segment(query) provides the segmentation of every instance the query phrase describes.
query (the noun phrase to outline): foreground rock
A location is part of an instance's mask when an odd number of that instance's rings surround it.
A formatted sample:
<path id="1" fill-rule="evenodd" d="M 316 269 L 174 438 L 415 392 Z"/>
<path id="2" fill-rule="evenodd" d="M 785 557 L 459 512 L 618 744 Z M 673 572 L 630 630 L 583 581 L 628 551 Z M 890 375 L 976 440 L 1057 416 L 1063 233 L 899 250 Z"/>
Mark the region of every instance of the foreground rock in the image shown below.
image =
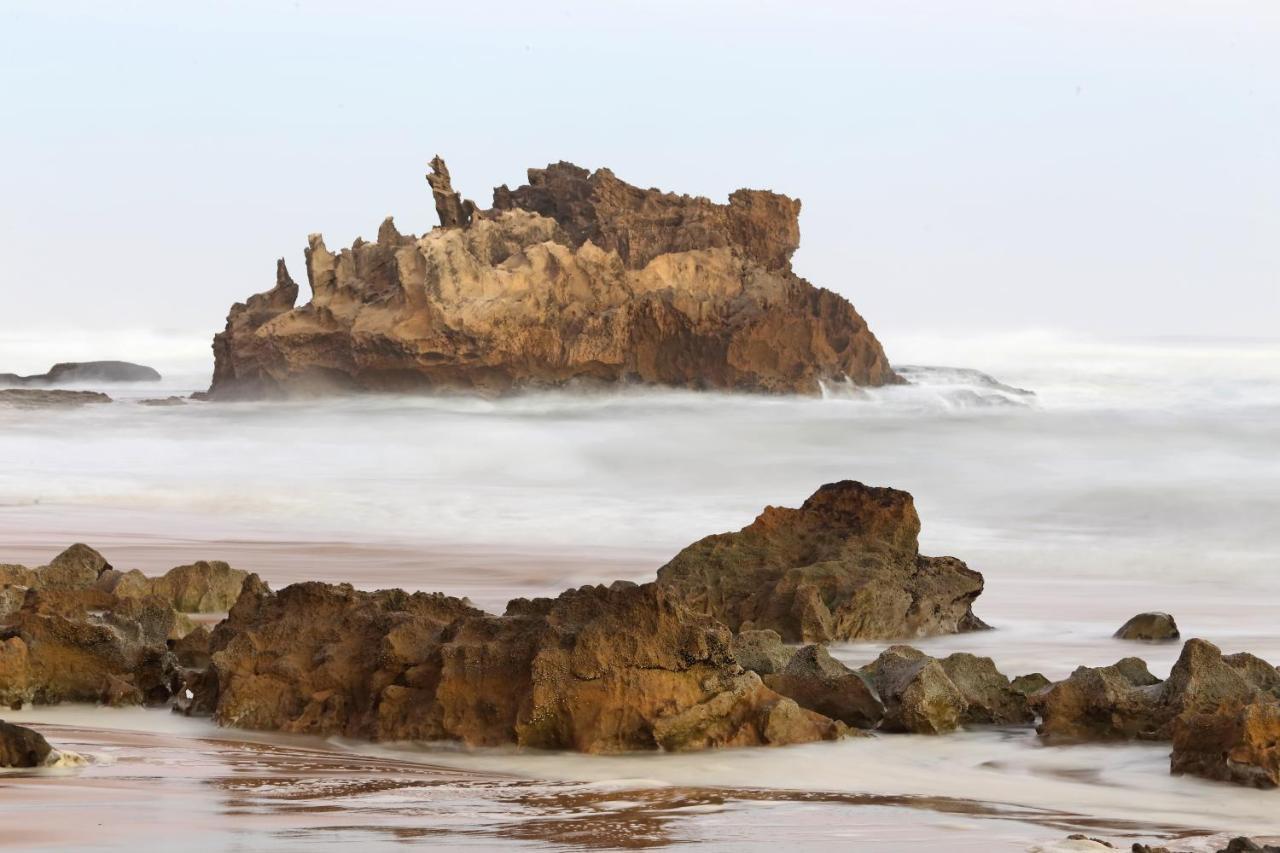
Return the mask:
<path id="1" fill-rule="evenodd" d="M 823 646 L 811 645 L 797 651 L 782 671 L 764 678 L 766 685 L 780 694 L 795 700 L 800 706 L 819 713 L 853 727 L 867 729 L 875 728 L 884 719 L 885 709 L 876 693 L 860 674 L 831 657 Z"/>
<path id="2" fill-rule="evenodd" d="M 43 374 L 22 376 L 10 373 L 0 373 L 0 385 L 33 385 L 66 384 L 90 382 L 133 382 L 158 381 L 162 378 L 158 371 L 146 366 L 120 361 L 95 361 L 63 363 L 56 364 Z"/>
<path id="3" fill-rule="evenodd" d="M 43 736 L 34 730 L 0 720 L 0 767 L 15 768 L 29 768 L 42 766 L 48 762 L 54 751 Z"/>
<path id="4" fill-rule="evenodd" d="M 734 630 L 772 629 L 788 642 L 829 642 L 835 640 L 908 638 L 987 628 L 972 612 L 972 604 L 983 588 L 982 576 L 954 557 L 927 557 L 919 554 L 917 540 L 921 524 L 909 493 L 846 481 L 823 486 L 798 509 L 768 507 L 752 524 L 738 532 L 709 536 L 685 549 L 658 572 L 658 583 L 679 596 L 691 608 L 720 620 Z"/>
<path id="5" fill-rule="evenodd" d="M 528 186 L 495 189 L 493 209 L 481 210 L 453 190 L 447 168 L 437 157 L 428 176 L 442 226 L 421 237 L 400 234 L 388 218 L 373 243 L 357 240 L 350 249 L 332 253 L 319 235 L 311 235 L 305 257 L 311 301 L 295 308 L 299 288 L 280 261 L 274 288 L 231 307 L 225 330 L 214 337 L 215 373 L 208 396 L 215 399 L 292 395 L 351 390 L 468 389 L 491 393 L 575 383 L 639 383 L 691 388 L 815 394 L 823 382 L 880 385 L 899 381 L 865 322 L 845 299 L 799 278 L 789 262 L 799 243 L 799 201 L 767 191 L 739 190 L 724 204 L 629 186 L 604 168 L 592 173 L 567 163 L 530 170 Z"/>
<path id="6" fill-rule="evenodd" d="M 16 389 L 0 389 L 0 407 L 8 407 L 26 409 L 61 408 L 77 408 L 87 405 L 109 403 L 113 402 L 109 396 L 100 392 L 84 391 Z"/>
<path id="7" fill-rule="evenodd" d="M 586 587 L 549 599 L 513 600 L 503 616 L 490 616 L 453 597 L 394 591 L 371 593 L 317 583 L 295 584 L 275 594 L 252 577 L 226 621 L 214 631 L 211 644 L 214 695 L 205 698 L 222 725 L 380 739 L 455 740 L 474 745 L 518 744 L 531 747 L 599 752 L 661 748 L 669 750 L 804 742 L 841 736 L 845 727 L 769 690 L 755 673 L 743 670 L 732 657 L 730 632 L 714 620 L 686 609 L 673 594 L 654 584 Z"/>
<path id="8" fill-rule="evenodd" d="M 1127 621 L 1114 635 L 1118 639 L 1129 640 L 1160 641 L 1175 640 L 1181 637 L 1175 620 L 1170 614 L 1158 612 L 1149 612 L 1136 615 Z"/>
<path id="9" fill-rule="evenodd" d="M 1039 731 L 1043 736 L 1088 740 L 1141 739 L 1174 741 L 1170 767 L 1173 773 L 1187 773 L 1259 787 L 1275 787 L 1280 781 L 1280 670 L 1247 652 L 1224 656 L 1215 645 L 1199 639 L 1188 640 L 1168 679 L 1162 682 L 1150 674 L 1142 661 L 1132 657 L 1107 668 L 1080 667 L 1067 679 L 1033 694 L 1029 700 L 1041 716 Z"/>
<path id="10" fill-rule="evenodd" d="M 16 565 L 0 565 L 0 704 L 19 706 L 26 703 L 51 704 L 68 700 L 112 704 L 165 704 L 182 685 L 182 663 L 170 647 L 194 628 L 185 612 L 225 610 L 238 596 L 245 574 L 218 562 L 179 567 L 158 578 L 148 578 L 139 572 L 119 573 L 95 550 L 79 543 L 58 555 L 48 565 L 32 569 Z"/>

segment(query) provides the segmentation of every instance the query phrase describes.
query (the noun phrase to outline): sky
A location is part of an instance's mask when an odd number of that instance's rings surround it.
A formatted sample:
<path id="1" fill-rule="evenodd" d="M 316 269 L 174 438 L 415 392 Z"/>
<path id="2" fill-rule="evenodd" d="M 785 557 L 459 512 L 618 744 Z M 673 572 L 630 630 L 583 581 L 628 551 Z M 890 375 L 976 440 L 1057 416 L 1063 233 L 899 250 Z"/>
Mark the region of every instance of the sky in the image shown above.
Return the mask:
<path id="1" fill-rule="evenodd" d="M 487 206 L 494 185 L 523 183 L 526 168 L 564 159 L 589 167 L 608 166 L 630 183 L 722 199 L 741 186 L 773 189 L 803 199 L 797 272 L 848 297 L 882 336 L 1054 330 L 1107 337 L 1275 337 L 1280 298 L 1280 5 L 1272 0 L 841 2 L 385 2 L 30 3 L 0 0 L 0 335 L 39 336 L 47 343 L 97 334 L 126 348 L 133 334 L 204 340 L 223 325 L 229 305 L 273 284 L 275 258 L 284 256 L 301 282 L 306 234 L 321 231 L 332 249 L 373 235 L 385 214 L 416 234 L 436 223 L 424 172 L 432 154 L 446 157 L 459 190 Z"/>

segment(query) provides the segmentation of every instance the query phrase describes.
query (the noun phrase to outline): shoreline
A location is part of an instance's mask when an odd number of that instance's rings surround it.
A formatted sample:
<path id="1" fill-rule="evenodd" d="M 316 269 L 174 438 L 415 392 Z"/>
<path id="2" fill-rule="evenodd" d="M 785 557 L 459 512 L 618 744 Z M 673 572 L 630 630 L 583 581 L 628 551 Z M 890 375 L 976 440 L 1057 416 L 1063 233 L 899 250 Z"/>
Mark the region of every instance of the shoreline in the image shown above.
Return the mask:
<path id="1" fill-rule="evenodd" d="M 0 772 L 0 815 L 72 808 L 83 818 L 75 824 L 28 824 L 27 833 L 0 839 L 0 849 L 21 849 L 38 844 L 94 845 L 96 849 L 131 849 L 160 830 L 186 839 L 195 828 L 206 834 L 194 849 L 221 849 L 231 838 L 252 839 L 254 850 L 287 850 L 297 841 L 312 849 L 334 849 L 355 843 L 378 848 L 433 838 L 462 846 L 518 846 L 531 842 L 587 849 L 661 846 L 697 842 L 713 850 L 771 849 L 777 842 L 758 833 L 784 831 L 787 841 L 832 851 L 860 841 L 887 850 L 913 850 L 944 843 L 954 851 L 1025 851 L 1041 843 L 1048 848 L 1074 831 L 1126 842 L 1205 842 L 1226 840 L 1236 828 L 1195 827 L 1184 820 L 1142 820 L 1115 804 L 1109 817 L 1064 806 L 926 792 L 861 791 L 780 786 L 756 779 L 738 785 L 688 779 L 689 766 L 670 772 L 678 756 L 582 756 L 543 752 L 521 766 L 519 754 L 504 751 L 350 742 L 342 739 L 225 729 L 158 709 L 109 709 L 70 705 L 28 708 L 12 717 L 91 759 L 83 768 Z M 718 752 L 714 762 L 733 772 L 751 770 L 757 750 L 746 748 Z M 150 820 L 126 823 L 108 818 L 119 808 L 135 808 L 139 797 L 148 797 Z M 783 747 L 772 750 L 805 765 L 813 761 L 813 747 Z M 568 763 L 572 771 L 542 775 L 530 769 Z M 1111 796 L 1104 785 L 1098 787 L 1099 800 Z M 111 725 L 86 725 L 87 716 Z"/>

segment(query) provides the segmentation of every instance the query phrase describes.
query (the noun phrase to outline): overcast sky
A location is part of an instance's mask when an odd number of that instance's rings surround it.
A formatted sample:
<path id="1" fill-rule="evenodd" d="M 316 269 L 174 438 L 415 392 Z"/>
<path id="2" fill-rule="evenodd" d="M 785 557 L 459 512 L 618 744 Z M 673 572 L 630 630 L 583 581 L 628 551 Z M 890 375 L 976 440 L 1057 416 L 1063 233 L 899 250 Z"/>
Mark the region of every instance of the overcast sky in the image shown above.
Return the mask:
<path id="1" fill-rule="evenodd" d="M 332 249 L 374 234 L 384 214 L 416 233 L 435 223 L 424 171 L 433 153 L 445 155 L 460 190 L 487 205 L 493 185 L 523 182 L 524 169 L 564 158 L 589 167 L 608 165 L 626 181 L 721 199 L 740 185 L 772 189 L 802 198 L 802 246 L 794 262 L 803 276 L 848 296 L 876 329 L 897 333 L 1054 329 L 1110 336 L 1274 336 L 1280 311 L 1280 2 L 1255 2 L 1025 2 L 697 2 L 329 3 L 7 3 L 0 7 L 0 290 L 0 331 L 134 329 L 206 336 L 222 326 L 229 304 L 272 285 L 275 257 L 284 256 L 300 281 L 306 234 L 320 230 Z"/>

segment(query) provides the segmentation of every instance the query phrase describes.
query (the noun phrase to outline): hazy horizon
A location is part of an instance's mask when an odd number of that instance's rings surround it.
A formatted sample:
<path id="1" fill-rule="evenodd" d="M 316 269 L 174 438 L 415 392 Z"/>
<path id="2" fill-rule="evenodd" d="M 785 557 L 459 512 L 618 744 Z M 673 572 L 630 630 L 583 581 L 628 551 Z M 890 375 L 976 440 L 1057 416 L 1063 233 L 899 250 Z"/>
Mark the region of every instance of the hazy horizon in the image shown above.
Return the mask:
<path id="1" fill-rule="evenodd" d="M 12 132 L 0 138 L 1 247 L 8 262 L 1 336 L 135 333 L 205 340 L 223 325 L 228 306 L 272 285 L 275 258 L 283 256 L 300 282 L 306 234 L 319 230 L 333 250 L 374 234 L 381 218 L 393 214 L 402 231 L 420 233 L 436 222 L 424 171 L 433 153 L 446 157 L 460 191 L 487 207 L 493 185 L 523 183 L 525 169 L 561 159 L 612 170 L 630 183 L 721 199 L 738 186 L 771 188 L 803 200 L 797 272 L 848 297 L 883 339 L 926 333 L 1011 333 L 1034 329 L 1110 337 L 1270 337 L 1280 308 L 1280 50 L 1280 7 L 1264 3 L 1015 4 L 817 3 L 798 8 L 776 3 L 494 5 L 433 10 L 397 3 L 374 4 L 356 17 L 329 3 L 227 4 L 198 12 L 142 3 L 109 10 L 73 2 L 50 9 L 19 1 L 0 13 L 0 72 L 10 85 L 0 108 Z"/>

